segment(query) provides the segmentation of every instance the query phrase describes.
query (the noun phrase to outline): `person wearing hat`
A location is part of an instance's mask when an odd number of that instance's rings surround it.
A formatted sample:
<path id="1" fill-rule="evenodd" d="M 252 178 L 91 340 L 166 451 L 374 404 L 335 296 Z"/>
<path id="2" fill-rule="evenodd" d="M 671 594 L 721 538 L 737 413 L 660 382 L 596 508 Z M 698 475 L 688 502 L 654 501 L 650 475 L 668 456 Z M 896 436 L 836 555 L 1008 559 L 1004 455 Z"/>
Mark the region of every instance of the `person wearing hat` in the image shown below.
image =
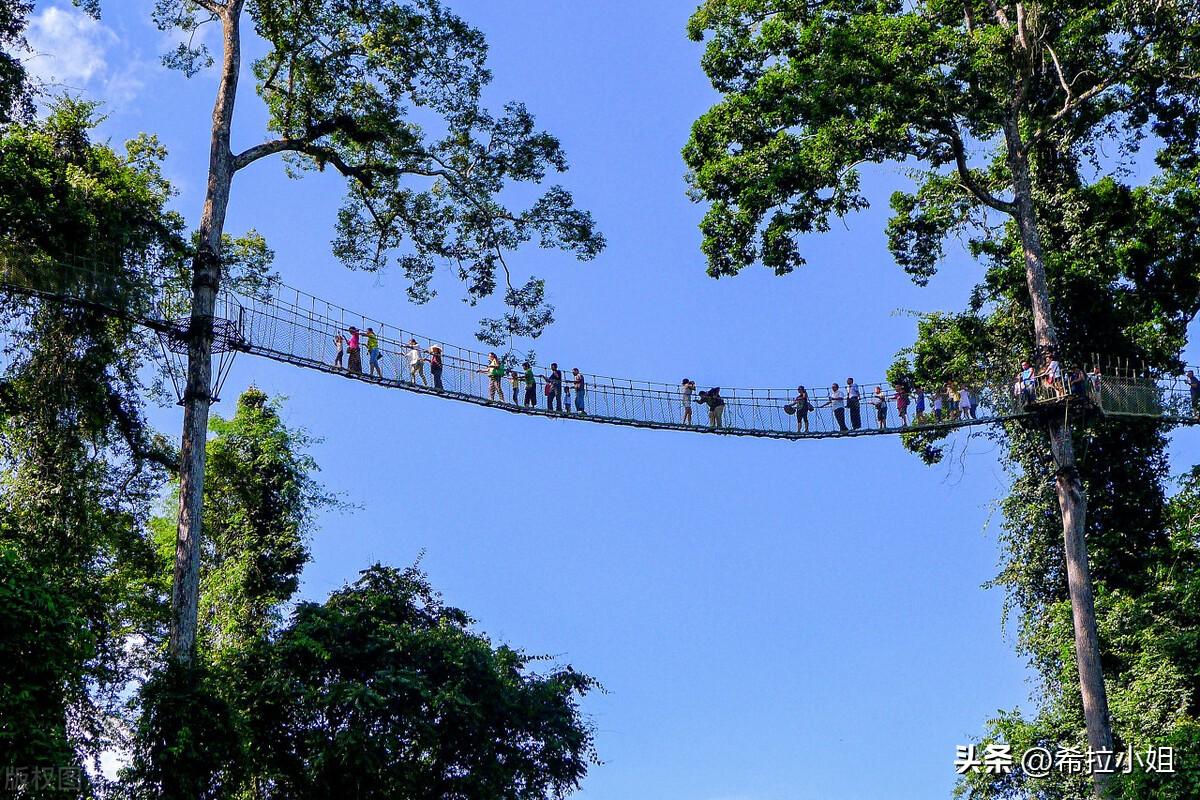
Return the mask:
<path id="1" fill-rule="evenodd" d="M 358 329 L 353 325 L 348 328 L 349 335 L 347 346 L 348 355 L 347 358 L 347 368 L 350 373 L 361 374 L 361 366 L 360 337 Z"/>
<path id="2" fill-rule="evenodd" d="M 419 378 L 422 385 L 428 385 L 424 371 L 424 360 L 421 354 L 421 350 L 416 339 L 412 337 L 408 344 L 408 356 L 410 376 L 410 381 L 415 384 Z"/>
<path id="3" fill-rule="evenodd" d="M 430 372 L 432 376 L 435 390 L 444 390 L 442 378 L 443 370 L 443 365 L 442 348 L 437 344 L 430 346 L 429 353 Z"/>

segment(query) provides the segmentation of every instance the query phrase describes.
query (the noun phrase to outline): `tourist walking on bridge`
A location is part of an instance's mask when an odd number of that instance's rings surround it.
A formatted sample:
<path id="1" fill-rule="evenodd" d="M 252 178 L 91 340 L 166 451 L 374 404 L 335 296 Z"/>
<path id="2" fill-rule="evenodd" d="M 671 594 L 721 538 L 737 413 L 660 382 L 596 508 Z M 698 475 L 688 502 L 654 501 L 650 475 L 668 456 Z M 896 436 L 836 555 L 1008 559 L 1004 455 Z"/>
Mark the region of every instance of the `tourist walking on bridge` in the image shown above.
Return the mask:
<path id="1" fill-rule="evenodd" d="M 532 408 L 536 407 L 536 377 L 529 361 L 523 362 L 525 387 L 524 400 L 524 406 L 528 408 Z"/>
<path id="2" fill-rule="evenodd" d="M 443 390 L 443 363 L 442 348 L 438 345 L 432 345 L 429 350 L 429 356 L 430 370 L 433 380 L 435 389 L 439 390 Z"/>
<path id="3" fill-rule="evenodd" d="M 902 427 L 908 427 L 908 418 L 907 414 L 909 402 L 908 389 L 906 385 L 902 384 L 896 388 L 895 400 L 900 423 Z"/>
<path id="4" fill-rule="evenodd" d="M 837 383 L 833 383 L 827 400 L 821 407 L 832 406 L 834 416 L 840 431 L 845 432 L 848 430 L 845 419 L 845 399 L 843 393 Z"/>
<path id="5" fill-rule="evenodd" d="M 481 373 L 487 374 L 489 378 L 488 397 L 489 401 L 497 400 L 502 403 L 504 402 L 503 380 L 505 373 L 505 369 L 498 356 L 493 352 L 488 355 L 489 362 L 488 367 L 484 370 L 480 370 Z"/>
<path id="6" fill-rule="evenodd" d="M 383 378 L 382 371 L 380 365 L 381 351 L 380 353 L 378 338 L 372 327 L 368 327 L 366 332 L 367 340 L 367 346 L 369 358 L 369 373 L 371 377 Z"/>
<path id="7" fill-rule="evenodd" d="M 859 388 L 855 383 L 853 378 L 848 377 L 846 380 L 846 406 L 849 410 L 850 424 L 854 430 L 860 429 L 862 425 L 860 404 L 861 398 L 861 393 Z"/>
<path id="8" fill-rule="evenodd" d="M 922 387 L 918 386 L 914 388 L 915 394 L 915 416 L 914 423 L 919 426 L 925 424 L 926 398 L 925 393 Z"/>
<path id="9" fill-rule="evenodd" d="M 887 397 L 881 386 L 876 386 L 873 394 L 870 400 L 871 404 L 875 407 L 878 429 L 882 430 L 886 427 L 887 419 Z"/>
<path id="10" fill-rule="evenodd" d="M 808 416 L 809 412 L 812 408 L 806 388 L 802 385 L 797 387 L 797 394 L 793 401 L 794 414 L 796 419 L 796 429 L 798 433 L 805 433 L 809 432 L 809 423 Z"/>
<path id="11" fill-rule="evenodd" d="M 419 378 L 422 385 L 428 385 L 424 371 L 424 362 L 419 345 L 415 338 L 411 338 L 408 344 L 408 361 L 410 377 L 410 381 L 415 384 Z"/>
<path id="12" fill-rule="evenodd" d="M 692 397 L 696 387 L 695 382 L 686 377 L 682 380 L 680 392 L 683 412 L 682 421 L 684 425 L 692 425 Z"/>
<path id="13" fill-rule="evenodd" d="M 339 330 L 332 339 L 335 346 L 335 356 L 333 362 L 334 367 L 339 369 L 343 367 L 343 358 L 345 338 Z"/>
<path id="14" fill-rule="evenodd" d="M 720 395 L 720 387 L 715 387 L 706 391 L 701 390 L 698 397 L 697 402 L 704 404 L 708 407 L 709 426 L 714 429 L 719 429 L 723 427 L 723 415 L 725 407 L 725 401 Z"/>
<path id="15" fill-rule="evenodd" d="M 1191 404 L 1193 416 L 1200 416 L 1200 379 L 1197 378 L 1192 369 L 1186 371 L 1186 378 L 1189 388 Z"/>
<path id="16" fill-rule="evenodd" d="M 583 375 L 577 367 L 572 369 L 575 397 L 575 410 L 580 414 L 585 414 L 585 380 Z"/>
<path id="17" fill-rule="evenodd" d="M 347 343 L 348 353 L 347 358 L 348 372 L 356 374 L 361 374 L 361 364 L 360 337 L 358 329 L 353 325 L 348 328 L 349 336 Z"/>
<path id="18" fill-rule="evenodd" d="M 964 385 L 959 390 L 958 394 L 959 396 L 958 400 L 959 408 L 961 412 L 960 416 L 964 419 L 968 417 L 972 419 L 976 419 L 976 399 L 968 387 Z"/>
<path id="19" fill-rule="evenodd" d="M 522 376 L 515 370 L 511 370 L 509 373 L 512 401 L 515 406 L 520 404 L 519 394 L 522 381 Z"/>
<path id="20" fill-rule="evenodd" d="M 562 411 L 562 385 L 563 377 L 556 362 L 552 362 L 550 366 L 551 370 L 549 375 L 544 377 L 546 384 L 547 410 L 553 410 Z"/>

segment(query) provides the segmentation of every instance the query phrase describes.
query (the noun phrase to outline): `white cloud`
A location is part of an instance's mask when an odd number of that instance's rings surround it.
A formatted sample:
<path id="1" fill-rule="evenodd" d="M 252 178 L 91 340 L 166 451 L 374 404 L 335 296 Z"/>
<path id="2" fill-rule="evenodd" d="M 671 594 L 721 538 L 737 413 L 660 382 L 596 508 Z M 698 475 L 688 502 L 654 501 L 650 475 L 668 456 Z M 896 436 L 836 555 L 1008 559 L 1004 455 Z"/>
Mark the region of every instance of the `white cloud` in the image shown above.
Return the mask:
<path id="1" fill-rule="evenodd" d="M 122 41 L 111 29 L 79 10 L 50 6 L 31 18 L 27 37 L 32 53 L 25 65 L 34 79 L 52 89 L 79 92 L 116 106 L 129 104 L 143 88 L 147 65 L 136 59 L 125 60 L 123 64 L 114 64 L 111 57 Z"/>

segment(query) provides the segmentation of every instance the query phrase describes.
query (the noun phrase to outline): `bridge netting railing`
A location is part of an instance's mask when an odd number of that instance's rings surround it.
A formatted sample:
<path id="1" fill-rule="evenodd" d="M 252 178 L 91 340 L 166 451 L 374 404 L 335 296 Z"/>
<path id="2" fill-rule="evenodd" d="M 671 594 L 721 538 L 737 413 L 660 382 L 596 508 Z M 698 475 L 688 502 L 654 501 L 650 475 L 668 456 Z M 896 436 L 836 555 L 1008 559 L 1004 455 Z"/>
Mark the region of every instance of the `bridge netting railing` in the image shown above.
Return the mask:
<path id="1" fill-rule="evenodd" d="M 230 348 L 357 379 L 535 414 L 552 414 L 545 390 L 548 365 L 537 365 L 532 407 L 526 405 L 526 389 L 519 355 L 508 353 L 499 397 L 489 375 L 488 352 L 449 343 L 349 310 L 278 281 L 246 290 L 222 290 L 214 312 Z M 928 387 L 922 402 L 912 387 L 902 392 L 885 383 L 861 383 L 856 410 L 843 388 L 843 403 L 831 399 L 829 389 L 808 384 L 810 410 L 806 416 L 795 414 L 796 389 L 721 387 L 720 427 L 725 431 L 770 436 L 792 436 L 905 431 L 917 426 L 946 427 L 980 424 L 1031 413 L 1036 407 L 1076 400 L 1115 415 L 1192 418 L 1189 387 L 1179 378 L 1110 365 L 1098 379 L 1089 378 L 1084 386 L 1069 384 L 1066 371 L 1058 381 L 1039 380 L 1025 387 L 1006 378 L 984 383 Z M 87 262 L 68 264 L 35 259 L 0 246 L 0 285 L 12 292 L 73 299 L 111 309 L 175 338 L 186 337 L 190 308 L 190 286 L 182 273 L 163 275 L 152 270 L 105 270 Z M 686 404 L 681 384 L 635 380 L 583 372 L 583 415 L 596 420 L 646 426 L 703 429 L 710 426 L 709 409 L 695 401 L 714 384 L 700 384 Z M 562 413 L 578 415 L 571 364 L 559 359 L 563 374 Z M 345 340 L 339 362 L 335 336 L 348 340 L 351 325 L 359 329 L 362 348 L 353 360 Z M 440 388 L 435 387 L 429 359 L 433 346 L 440 348 L 443 365 Z M 366 330 L 372 329 L 380 347 L 376 371 L 366 345 Z M 412 341 L 416 341 L 419 369 L 412 368 Z"/>
<path id="2" fill-rule="evenodd" d="M 239 298 L 247 345 L 251 351 L 364 380 L 420 391 L 434 391 L 532 413 L 550 413 L 546 391 L 548 365 L 538 365 L 532 407 L 527 407 L 521 360 L 509 353 L 499 397 L 490 386 L 488 352 L 455 345 L 347 309 L 290 286 L 279 284 L 256 296 Z M 922 401 L 908 388 L 903 417 L 896 387 L 876 382 L 858 384 L 857 410 L 853 409 L 843 385 L 843 429 L 827 388 L 807 386 L 812 407 L 803 426 L 794 412 L 796 389 L 720 387 L 724 404 L 720 424 L 725 430 L 782 436 L 903 431 L 918 426 L 963 426 L 1028 414 L 1034 407 L 1070 399 L 1087 403 L 1108 413 L 1142 416 L 1191 416 L 1187 387 L 1178 377 L 1159 378 L 1131 368 L 1111 370 L 1097 380 L 1087 379 L 1085 392 L 1073 392 L 1065 370 L 1059 380 L 1034 380 L 1026 396 L 1008 379 L 966 386 L 951 384 L 927 390 Z M 686 427 L 684 408 L 691 408 L 690 427 L 703 428 L 710 424 L 707 409 L 696 402 L 700 391 L 713 385 L 700 383 L 686 405 L 682 384 L 627 379 L 581 371 L 584 385 L 583 413 L 594 418 L 665 427 Z M 372 376 L 364 337 L 358 372 L 351 371 L 347 354 L 338 362 L 335 336 L 347 336 L 352 325 L 364 336 L 368 328 L 374 331 L 380 350 L 378 375 Z M 432 347 L 440 347 L 444 365 L 441 390 L 434 390 L 428 359 Z M 561 362 L 564 395 L 573 392 L 571 363 Z M 562 397 L 562 412 L 576 415 L 575 398 Z M 421 361 L 420 372 L 410 368 L 413 341 Z"/>

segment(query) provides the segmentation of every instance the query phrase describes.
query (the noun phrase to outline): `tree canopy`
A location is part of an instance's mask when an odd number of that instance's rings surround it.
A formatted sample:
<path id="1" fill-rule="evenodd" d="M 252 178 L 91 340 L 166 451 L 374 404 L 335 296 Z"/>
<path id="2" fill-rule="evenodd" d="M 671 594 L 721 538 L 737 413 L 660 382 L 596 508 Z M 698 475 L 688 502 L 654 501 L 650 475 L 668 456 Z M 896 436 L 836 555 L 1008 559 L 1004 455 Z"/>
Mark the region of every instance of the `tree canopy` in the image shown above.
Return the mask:
<path id="1" fill-rule="evenodd" d="M 495 113 L 484 105 L 481 94 L 491 79 L 484 36 L 435 0 L 325 0 L 301 3 L 279 0 L 157 0 L 155 19 L 161 27 L 192 32 L 204 25 L 247 14 L 255 32 L 266 44 L 266 53 L 252 64 L 257 91 L 268 109 L 268 139 L 235 155 L 230 166 L 235 172 L 267 156 L 284 154 L 290 175 L 331 168 L 347 178 L 345 199 L 337 216 L 333 255 L 354 269 L 380 270 L 392 262 L 407 276 L 411 300 L 424 303 L 435 295 L 432 281 L 438 265 L 448 265 L 463 283 L 472 304 L 500 290 L 509 309 L 503 317 L 484 319 L 480 338 L 497 346 L 513 335 L 537 335 L 552 320 L 541 279 L 517 279 L 504 255 L 528 242 L 569 251 L 582 259 L 592 259 L 605 245 L 588 212 L 577 209 L 568 190 L 552 185 L 522 209 L 500 200 L 506 186 L 541 183 L 549 173 L 567 170 L 565 154 L 557 138 L 539 128 L 523 103 L 511 102 Z M 183 43 L 164 62 L 191 75 L 214 62 L 206 46 Z M 243 46 L 225 22 L 224 68 L 231 51 Z"/>
<path id="2" fill-rule="evenodd" d="M 696 122 L 684 154 L 695 196 L 712 204 L 701 225 L 710 275 L 729 275 L 758 260 L 782 275 L 804 263 L 797 235 L 828 230 L 830 219 L 866 206 L 857 168 L 864 163 L 900 162 L 922 169 L 916 190 L 894 195 L 890 242 L 896 261 L 921 282 L 934 273 L 947 236 L 956 231 L 988 227 L 988 212 L 1015 213 L 1011 156 L 1013 125 L 1023 147 L 1036 154 L 1037 183 L 1042 187 L 1078 184 L 1086 166 L 1112 168 L 1103 151 L 1127 154 L 1151 134 L 1161 143 L 1159 163 L 1187 171 L 1199 164 L 1196 76 L 1200 58 L 1192 45 L 1200 29 L 1200 9 L 1188 2 L 1050 0 L 1033 5 L 992 1 L 706 0 L 689 22 L 689 36 L 707 42 L 702 65 L 723 99 Z"/>

